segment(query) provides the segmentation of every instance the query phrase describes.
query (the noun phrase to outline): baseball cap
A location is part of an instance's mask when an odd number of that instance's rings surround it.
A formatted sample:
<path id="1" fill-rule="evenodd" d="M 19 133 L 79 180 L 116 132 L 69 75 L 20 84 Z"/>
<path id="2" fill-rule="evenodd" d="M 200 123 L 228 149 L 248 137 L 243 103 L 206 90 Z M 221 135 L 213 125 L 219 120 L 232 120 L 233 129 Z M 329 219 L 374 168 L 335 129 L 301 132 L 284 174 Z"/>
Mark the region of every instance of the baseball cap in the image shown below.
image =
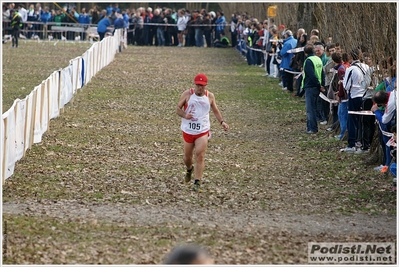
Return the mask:
<path id="1" fill-rule="evenodd" d="M 208 78 L 207 78 L 205 74 L 197 74 L 199 75 L 195 76 L 194 81 L 195 84 L 202 85 L 207 85 Z"/>

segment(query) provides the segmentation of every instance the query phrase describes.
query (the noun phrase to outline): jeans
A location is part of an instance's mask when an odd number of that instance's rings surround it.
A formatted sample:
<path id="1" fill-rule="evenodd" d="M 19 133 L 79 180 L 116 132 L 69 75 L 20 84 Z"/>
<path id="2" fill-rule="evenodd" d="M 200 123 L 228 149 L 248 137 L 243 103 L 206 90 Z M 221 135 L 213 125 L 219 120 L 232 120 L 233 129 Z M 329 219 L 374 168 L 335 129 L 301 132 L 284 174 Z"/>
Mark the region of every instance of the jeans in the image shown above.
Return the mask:
<path id="1" fill-rule="evenodd" d="M 348 147 L 355 147 L 355 145 L 357 137 L 357 130 L 359 123 L 359 115 L 352 114 L 348 114 L 348 122 L 347 126 L 348 132 Z M 362 97 L 352 98 L 354 99 L 352 99 L 349 94 L 348 101 L 348 111 L 361 111 Z"/>
<path id="2" fill-rule="evenodd" d="M 396 172 L 397 174 L 396 170 L 397 166 L 396 168 L 396 163 L 392 163 L 389 168 L 392 175 L 393 174 L 396 178 Z"/>
<path id="3" fill-rule="evenodd" d="M 306 106 L 307 120 L 307 131 L 319 132 L 318 131 L 318 126 L 316 116 L 317 100 L 319 97 L 319 88 L 313 87 L 309 88 L 306 88 L 305 91 Z"/>
<path id="4" fill-rule="evenodd" d="M 195 43 L 196 47 L 202 47 L 204 46 L 203 37 L 203 33 L 202 29 L 195 29 Z"/>
<path id="5" fill-rule="evenodd" d="M 347 129 L 348 113 L 348 101 L 339 103 L 338 108 L 338 115 L 341 132 L 340 133 L 340 139 L 342 139 Z"/>
<path id="6" fill-rule="evenodd" d="M 157 33 L 156 31 L 157 37 L 158 46 L 164 46 L 165 44 L 164 29 L 163 30 L 160 26 L 158 29 L 157 27 Z"/>

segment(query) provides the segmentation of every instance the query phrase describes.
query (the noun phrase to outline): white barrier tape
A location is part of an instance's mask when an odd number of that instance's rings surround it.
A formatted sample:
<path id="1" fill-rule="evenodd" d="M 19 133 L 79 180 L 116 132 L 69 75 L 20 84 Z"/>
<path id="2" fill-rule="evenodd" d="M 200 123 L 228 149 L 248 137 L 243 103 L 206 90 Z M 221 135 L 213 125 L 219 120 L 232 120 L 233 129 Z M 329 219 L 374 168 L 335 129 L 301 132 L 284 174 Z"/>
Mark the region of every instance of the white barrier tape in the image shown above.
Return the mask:
<path id="1" fill-rule="evenodd" d="M 368 110 L 363 110 L 361 111 L 348 111 L 348 114 L 360 115 L 364 115 L 375 116 L 375 115 L 372 111 Z"/>
<path id="2" fill-rule="evenodd" d="M 296 72 L 292 71 L 282 68 L 279 69 L 285 72 L 288 72 L 289 73 L 298 75 L 298 77 L 303 74 L 301 73 L 303 72 Z"/>
<path id="3" fill-rule="evenodd" d="M 287 53 L 296 53 L 304 51 L 304 47 L 298 47 L 300 48 L 296 48 L 288 50 Z"/>
<path id="4" fill-rule="evenodd" d="M 326 96 L 321 92 L 320 91 L 319 95 L 322 99 L 328 102 L 334 104 L 339 102 L 337 100 L 333 100 L 326 97 L 328 96 Z"/>

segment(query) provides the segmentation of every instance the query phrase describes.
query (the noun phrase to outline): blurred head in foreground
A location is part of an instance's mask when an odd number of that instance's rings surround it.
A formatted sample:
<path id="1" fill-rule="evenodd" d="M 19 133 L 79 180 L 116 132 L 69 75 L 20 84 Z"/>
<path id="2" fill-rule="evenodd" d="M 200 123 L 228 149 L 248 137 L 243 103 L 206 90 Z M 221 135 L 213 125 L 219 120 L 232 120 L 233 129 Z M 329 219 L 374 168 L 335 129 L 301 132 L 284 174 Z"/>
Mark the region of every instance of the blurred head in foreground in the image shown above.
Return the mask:
<path id="1" fill-rule="evenodd" d="M 214 260 L 207 251 L 198 245 L 194 244 L 185 244 L 174 247 L 171 251 L 166 257 L 163 264 L 190 264 L 199 265 L 203 264 L 206 265 L 210 265 L 214 264 Z"/>

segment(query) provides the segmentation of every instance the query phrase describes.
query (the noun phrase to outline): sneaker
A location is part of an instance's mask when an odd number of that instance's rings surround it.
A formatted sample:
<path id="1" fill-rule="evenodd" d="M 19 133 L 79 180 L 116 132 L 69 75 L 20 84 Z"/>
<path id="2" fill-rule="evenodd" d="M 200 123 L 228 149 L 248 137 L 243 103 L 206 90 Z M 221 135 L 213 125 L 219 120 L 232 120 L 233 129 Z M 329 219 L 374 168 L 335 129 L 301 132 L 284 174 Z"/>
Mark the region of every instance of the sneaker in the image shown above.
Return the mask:
<path id="1" fill-rule="evenodd" d="M 346 147 L 346 148 L 339 150 L 342 152 L 351 153 L 355 153 L 356 152 L 356 148 L 354 147 Z"/>
<path id="2" fill-rule="evenodd" d="M 185 177 L 185 183 L 186 183 L 190 182 L 192 175 L 192 174 L 194 170 L 194 166 L 192 166 L 191 170 L 187 170 Z"/>
<path id="3" fill-rule="evenodd" d="M 281 82 L 277 85 L 282 86 L 283 86 L 283 83 Z"/>
<path id="4" fill-rule="evenodd" d="M 355 154 L 360 154 L 369 153 L 369 150 L 367 149 L 359 148 L 361 149 L 357 149 L 355 152 Z"/>
<path id="5" fill-rule="evenodd" d="M 285 87 L 281 89 L 284 91 L 287 91 L 287 87 Z"/>
<path id="6" fill-rule="evenodd" d="M 327 123 L 327 121 L 325 120 L 323 121 L 322 122 L 321 120 L 320 125 L 326 125 Z"/>
<path id="7" fill-rule="evenodd" d="M 374 170 L 378 172 L 382 172 L 381 171 L 384 167 L 384 165 L 380 165 L 374 168 Z"/>
<path id="8" fill-rule="evenodd" d="M 199 180 L 196 180 L 193 185 L 192 188 L 192 190 L 196 192 L 200 192 L 201 191 L 200 188 L 200 184 Z"/>
<path id="9" fill-rule="evenodd" d="M 312 131 L 308 130 L 310 131 L 306 131 L 306 134 L 315 134 L 318 132 L 316 131 Z"/>
<path id="10" fill-rule="evenodd" d="M 266 73 L 261 76 L 267 77 L 270 77 L 269 74 Z"/>
<path id="11" fill-rule="evenodd" d="M 337 140 L 341 140 L 343 138 L 339 135 L 337 135 L 333 137 Z"/>
<path id="12" fill-rule="evenodd" d="M 262 66 L 263 68 L 263 64 L 261 64 L 257 66 L 261 68 Z"/>
<path id="13" fill-rule="evenodd" d="M 355 145 L 357 147 L 361 147 L 362 146 L 361 142 L 356 142 Z"/>
<path id="14" fill-rule="evenodd" d="M 325 130 L 329 131 L 333 131 L 333 128 L 331 127 L 329 127 Z"/>
<path id="15" fill-rule="evenodd" d="M 388 166 L 383 166 L 382 170 L 381 168 L 381 173 L 386 173 L 388 169 Z"/>

